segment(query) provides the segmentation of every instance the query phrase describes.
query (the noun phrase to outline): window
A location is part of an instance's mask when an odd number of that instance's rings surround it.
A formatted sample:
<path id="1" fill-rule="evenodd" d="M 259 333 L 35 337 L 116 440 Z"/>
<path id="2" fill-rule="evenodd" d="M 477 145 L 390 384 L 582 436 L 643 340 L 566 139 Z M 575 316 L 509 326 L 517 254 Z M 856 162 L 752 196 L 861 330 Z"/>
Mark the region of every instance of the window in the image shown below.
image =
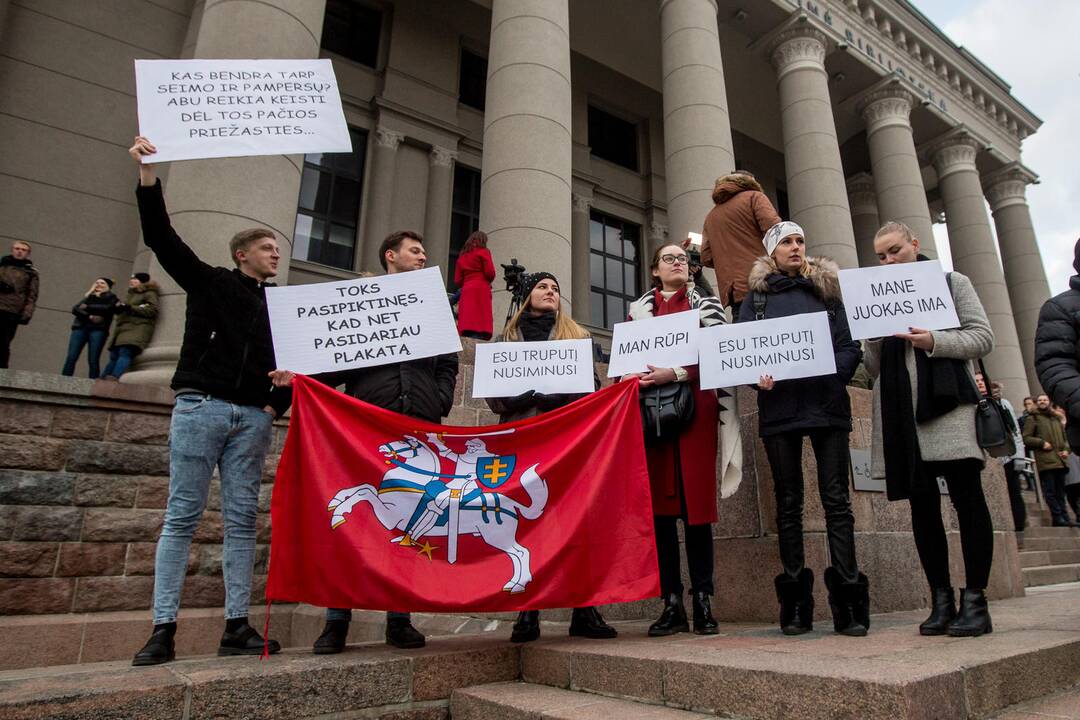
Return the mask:
<path id="1" fill-rule="evenodd" d="M 481 172 L 463 166 L 455 163 L 451 219 L 449 259 L 447 265 L 447 287 L 451 292 L 456 289 L 453 279 L 457 259 L 464 244 L 471 233 L 479 229 L 480 191 Z"/>
<path id="2" fill-rule="evenodd" d="M 592 324 L 611 329 L 615 323 L 626 321 L 629 304 L 640 295 L 639 279 L 641 264 L 639 253 L 640 227 L 594 211 L 590 215 L 590 316 Z"/>
<path id="3" fill-rule="evenodd" d="M 353 151 L 349 153 L 311 154 L 305 156 L 294 235 L 293 258 L 305 260 L 348 270 L 353 269 L 367 132 L 350 128 Z"/>
<path id="4" fill-rule="evenodd" d="M 322 48 L 372 68 L 377 68 L 382 21 L 382 13 L 378 10 L 364 5 L 354 0 L 327 0 L 321 43 Z"/>
<path id="5" fill-rule="evenodd" d="M 639 168 L 638 159 L 638 129 L 636 124 L 624 120 L 597 108 L 588 106 L 588 140 L 591 147 L 591 154 L 636 172 Z"/>
<path id="6" fill-rule="evenodd" d="M 487 59 L 462 48 L 461 54 L 459 74 L 459 101 L 463 104 L 481 111 L 485 109 L 486 80 L 488 64 Z"/>
<path id="7" fill-rule="evenodd" d="M 776 187 L 776 200 L 777 198 L 776 209 L 781 219 L 790 219 L 790 214 L 789 199 L 786 190 Z"/>

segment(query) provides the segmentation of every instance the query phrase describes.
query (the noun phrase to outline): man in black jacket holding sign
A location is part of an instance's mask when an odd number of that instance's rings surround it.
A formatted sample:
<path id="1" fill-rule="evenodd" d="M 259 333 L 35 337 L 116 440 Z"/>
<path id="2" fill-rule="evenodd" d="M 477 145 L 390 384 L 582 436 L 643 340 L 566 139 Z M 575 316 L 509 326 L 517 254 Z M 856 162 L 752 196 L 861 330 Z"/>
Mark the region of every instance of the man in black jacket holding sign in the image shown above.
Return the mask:
<path id="1" fill-rule="evenodd" d="M 291 404 L 291 390 L 273 386 L 268 374 L 274 369 L 274 355 L 264 291 L 268 279 L 275 276 L 280 255 L 274 232 L 264 228 L 243 229 L 228 243 L 235 268 L 213 267 L 201 261 L 172 228 L 154 166 L 140 162 L 157 151 L 146 138 L 138 137 L 129 152 L 139 164 L 139 184 L 136 194 L 144 240 L 163 268 L 187 294 L 185 330 L 178 364 L 171 385 L 177 397 L 170 428 L 170 493 L 155 559 L 154 630 L 147 644 L 134 656 L 133 665 L 153 665 L 173 660 L 176 620 L 192 536 L 205 508 L 213 470 L 219 468 L 224 535 L 223 568 L 226 596 L 226 624 L 218 655 L 255 655 L 263 653 L 264 639 L 247 622 L 255 548 L 257 504 L 263 465 L 270 444 L 273 420 Z M 270 654 L 280 651 L 280 645 L 271 639 L 267 644 Z"/>
<path id="2" fill-rule="evenodd" d="M 387 410 L 437 423 L 451 411 L 458 370 L 457 354 L 445 354 L 414 360 L 320 374 L 312 377 L 334 388 L 344 383 L 346 394 Z M 380 263 L 388 275 L 423 269 L 427 263 L 421 234 L 410 231 L 397 231 L 386 237 L 380 247 Z M 315 654 L 332 654 L 341 652 L 345 648 L 351 615 L 349 609 L 329 608 L 326 614 L 326 625 L 313 647 Z M 424 635 L 414 628 L 408 612 L 388 612 L 387 616 L 386 643 L 401 648 L 417 648 L 425 645 Z M 290 387 L 295 374 L 287 369 L 273 372 L 275 386 Z"/>

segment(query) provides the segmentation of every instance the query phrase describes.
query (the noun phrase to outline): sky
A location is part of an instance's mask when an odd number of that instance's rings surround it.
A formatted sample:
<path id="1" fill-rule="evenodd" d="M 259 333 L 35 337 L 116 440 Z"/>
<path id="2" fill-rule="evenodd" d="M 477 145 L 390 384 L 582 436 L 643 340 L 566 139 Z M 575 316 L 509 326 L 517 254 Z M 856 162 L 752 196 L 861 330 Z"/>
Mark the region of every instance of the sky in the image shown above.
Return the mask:
<path id="1" fill-rule="evenodd" d="M 1075 34 L 1080 25 L 1080 0 L 915 0 L 916 6 L 957 44 L 966 48 L 1012 87 L 1012 94 L 1044 122 L 1040 129 L 1022 143 L 1022 162 L 1039 175 L 1040 183 L 1027 187 L 1027 196 L 1052 296 L 1065 290 L 1072 273 L 1073 248 L 1080 235 L 1080 220 L 1072 213 L 1080 211 L 1080 57 L 1075 51 Z M 942 251 L 947 243 L 945 224 L 935 225 L 935 236 Z"/>

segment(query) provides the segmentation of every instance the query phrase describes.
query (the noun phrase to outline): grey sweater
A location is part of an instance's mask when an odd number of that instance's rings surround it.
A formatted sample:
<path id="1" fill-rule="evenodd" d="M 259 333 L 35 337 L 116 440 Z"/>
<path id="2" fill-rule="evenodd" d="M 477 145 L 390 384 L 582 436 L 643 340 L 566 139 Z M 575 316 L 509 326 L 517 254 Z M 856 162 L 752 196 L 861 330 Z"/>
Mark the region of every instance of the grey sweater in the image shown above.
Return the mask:
<path id="1" fill-rule="evenodd" d="M 929 357 L 967 360 L 971 361 L 987 355 L 994 347 L 993 332 L 979 299 L 969 279 L 961 273 L 953 272 L 951 276 L 951 292 L 960 324 L 960 328 L 932 331 L 934 347 Z M 962 405 L 940 417 L 915 425 L 922 461 L 944 461 L 968 458 L 983 459 L 983 452 L 976 441 L 975 426 L 975 405 Z M 875 383 L 873 391 L 873 424 L 871 473 L 873 478 L 885 478 L 885 470 L 882 434 L 881 383 Z M 879 377 L 882 339 L 864 340 L 864 366 L 873 378 Z M 905 361 L 911 385 L 913 402 L 918 392 L 915 358 L 912 346 L 908 343 L 905 353 Z M 969 361 L 968 370 L 973 371 Z"/>

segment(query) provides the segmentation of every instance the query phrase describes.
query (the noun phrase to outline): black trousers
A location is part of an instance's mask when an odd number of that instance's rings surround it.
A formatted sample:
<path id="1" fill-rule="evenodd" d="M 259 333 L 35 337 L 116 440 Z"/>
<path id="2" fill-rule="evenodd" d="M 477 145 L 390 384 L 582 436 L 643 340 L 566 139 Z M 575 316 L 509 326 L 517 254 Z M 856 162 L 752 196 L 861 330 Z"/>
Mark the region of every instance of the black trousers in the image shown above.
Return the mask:
<path id="1" fill-rule="evenodd" d="M 1068 514 L 1066 509 L 1065 480 L 1067 473 L 1066 468 L 1055 468 L 1051 469 L 1039 470 L 1039 476 L 1042 487 L 1044 498 L 1049 509 L 1054 523 L 1069 523 Z"/>
<path id="2" fill-rule="evenodd" d="M 1065 487 L 1066 500 L 1078 522 L 1080 522 L 1080 484 L 1073 484 Z"/>
<path id="3" fill-rule="evenodd" d="M 687 561 L 692 593 L 702 592 L 710 595 L 714 594 L 713 568 L 714 558 L 711 524 L 692 525 L 687 522 L 685 510 L 682 516 L 684 531 Z M 677 522 L 680 518 L 672 516 L 654 516 L 655 532 L 656 537 L 661 593 L 665 598 L 672 594 L 682 596 L 684 589 L 681 577 L 681 569 Z"/>
<path id="4" fill-rule="evenodd" d="M 1024 501 L 1022 496 L 1019 475 L 1015 467 L 1015 461 L 1009 460 L 1003 467 L 1005 472 L 1011 511 L 1014 522 L 1014 527 L 1016 531 L 1023 531 L 1026 526 L 1026 510 Z"/>
<path id="5" fill-rule="evenodd" d="M 809 437 L 816 458 L 819 493 L 825 516 L 831 563 L 845 582 L 857 582 L 858 576 L 854 538 L 854 520 L 850 503 L 848 479 L 849 475 L 848 430 L 823 428 L 806 431 L 796 431 L 763 437 L 763 441 L 772 472 L 775 492 L 780 555 L 784 570 L 790 577 L 796 577 L 805 565 L 802 522 L 804 494 L 803 490 L 802 451 L 804 435 Z"/>
<path id="6" fill-rule="evenodd" d="M 950 498 L 958 518 L 965 569 L 966 587 L 972 589 L 985 589 L 989 579 L 993 554 L 993 531 L 992 522 L 981 484 L 981 462 L 973 459 L 925 463 L 923 467 L 927 482 L 921 483 L 929 489 L 912 495 L 910 499 L 913 535 L 924 572 L 931 588 L 951 587 L 948 544 L 941 514 L 941 498 L 933 478 L 944 476 L 947 484 Z"/>
<path id="7" fill-rule="evenodd" d="M 9 368 L 10 346 L 12 342 L 19 324 L 20 317 L 16 314 L 0 311 L 0 369 Z"/>

